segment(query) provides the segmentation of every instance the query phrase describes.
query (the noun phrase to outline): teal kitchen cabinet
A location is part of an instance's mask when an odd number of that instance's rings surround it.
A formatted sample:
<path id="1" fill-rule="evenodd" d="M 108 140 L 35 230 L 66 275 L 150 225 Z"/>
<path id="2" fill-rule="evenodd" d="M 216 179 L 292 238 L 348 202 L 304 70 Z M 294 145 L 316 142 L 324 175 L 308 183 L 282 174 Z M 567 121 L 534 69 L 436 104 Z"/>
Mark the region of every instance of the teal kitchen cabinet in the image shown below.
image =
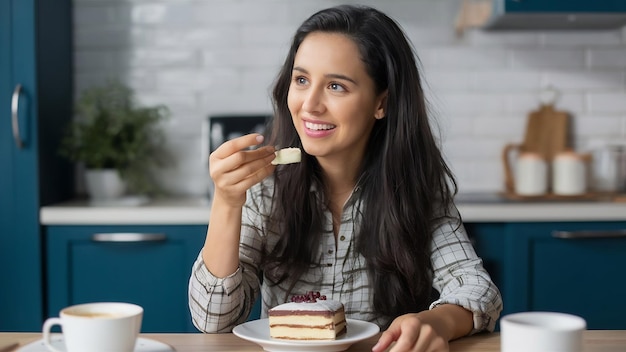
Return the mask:
<path id="1" fill-rule="evenodd" d="M 39 220 L 39 206 L 71 199 L 73 191 L 73 170 L 70 164 L 60 159 L 56 153 L 64 124 L 72 116 L 72 65 L 71 0 L 0 0 L 0 277 L 2 281 L 0 292 L 0 331 L 40 331 L 45 308 L 44 301 L 42 263 L 42 235 Z"/>
<path id="2" fill-rule="evenodd" d="M 46 227 L 47 255 L 46 266 L 47 274 L 48 316 L 57 316 L 60 309 L 69 305 L 98 301 L 120 301 L 138 304 L 144 308 L 143 332 L 197 332 L 191 321 L 188 305 L 187 287 L 192 265 L 204 243 L 207 226 L 197 225 L 86 225 L 53 225 Z"/>
<path id="3" fill-rule="evenodd" d="M 467 229 L 475 244 L 477 252 L 482 256 L 488 269 L 502 292 L 504 303 L 504 314 L 522 311 L 557 311 L 579 315 L 586 319 L 589 329 L 626 329 L 624 314 L 626 310 L 626 283 L 623 279 L 626 266 L 626 222 L 522 222 L 495 224 L 466 224 Z"/>

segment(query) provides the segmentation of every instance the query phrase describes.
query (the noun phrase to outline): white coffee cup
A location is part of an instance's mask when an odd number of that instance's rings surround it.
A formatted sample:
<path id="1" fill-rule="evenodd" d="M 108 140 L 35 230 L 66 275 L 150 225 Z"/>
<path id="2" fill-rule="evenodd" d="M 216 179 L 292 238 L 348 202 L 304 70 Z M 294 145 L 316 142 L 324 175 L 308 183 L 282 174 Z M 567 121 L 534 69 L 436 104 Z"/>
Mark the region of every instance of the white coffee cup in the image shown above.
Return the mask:
<path id="1" fill-rule="evenodd" d="M 50 351 L 59 352 L 134 352 L 136 341 L 141 328 L 143 313 L 143 308 L 135 304 L 112 302 L 101 302 L 76 305 L 65 308 L 60 311 L 59 317 L 48 318 L 43 325 L 43 339 L 44 343 Z M 63 338 L 67 351 L 61 351 L 51 345 L 50 330 L 53 325 L 61 325 Z"/>
<path id="2" fill-rule="evenodd" d="M 530 351 L 545 352 L 581 352 L 583 349 L 583 332 L 586 328 L 586 323 L 583 318 L 569 314 L 553 312 L 524 312 L 506 315 L 500 320 L 501 334 L 501 352 L 526 352 Z"/>

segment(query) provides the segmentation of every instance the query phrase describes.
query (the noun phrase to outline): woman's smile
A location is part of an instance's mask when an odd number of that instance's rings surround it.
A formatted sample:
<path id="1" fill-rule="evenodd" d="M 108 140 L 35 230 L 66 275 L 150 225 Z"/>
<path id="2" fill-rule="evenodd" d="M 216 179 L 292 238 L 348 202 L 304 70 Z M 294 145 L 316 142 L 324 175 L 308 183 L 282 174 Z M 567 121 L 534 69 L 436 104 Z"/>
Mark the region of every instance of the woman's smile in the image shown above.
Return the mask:
<path id="1" fill-rule="evenodd" d="M 320 122 L 315 122 L 311 121 L 303 120 L 304 128 L 305 133 L 310 137 L 315 138 L 320 138 L 325 137 L 330 135 L 335 131 L 336 125 Z"/>

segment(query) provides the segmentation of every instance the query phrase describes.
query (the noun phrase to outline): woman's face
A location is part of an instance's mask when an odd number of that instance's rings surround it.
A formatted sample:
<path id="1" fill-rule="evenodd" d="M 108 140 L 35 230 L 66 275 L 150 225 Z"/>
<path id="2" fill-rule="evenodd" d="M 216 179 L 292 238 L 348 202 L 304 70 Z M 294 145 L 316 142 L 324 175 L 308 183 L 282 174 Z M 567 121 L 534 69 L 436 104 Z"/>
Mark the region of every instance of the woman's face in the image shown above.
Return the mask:
<path id="1" fill-rule="evenodd" d="M 338 162 L 352 164 L 360 164 L 365 150 L 366 144 L 376 119 L 384 117 L 384 104 L 387 92 L 376 95 L 374 82 L 367 73 L 356 44 L 344 34 L 317 32 L 313 32 L 304 39 L 295 56 L 291 82 L 287 99 L 293 122 L 302 142 L 304 150 L 309 154 L 317 157 L 320 162 Z"/>

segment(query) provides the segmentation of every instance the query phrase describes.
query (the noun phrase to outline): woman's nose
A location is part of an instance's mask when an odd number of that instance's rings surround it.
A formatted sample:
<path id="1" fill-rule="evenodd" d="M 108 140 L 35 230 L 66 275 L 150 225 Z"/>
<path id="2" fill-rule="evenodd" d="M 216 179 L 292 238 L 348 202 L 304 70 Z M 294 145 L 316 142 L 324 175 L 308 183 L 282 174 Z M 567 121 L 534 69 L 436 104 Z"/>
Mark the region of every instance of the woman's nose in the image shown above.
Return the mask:
<path id="1" fill-rule="evenodd" d="M 323 99 L 323 95 L 321 91 L 317 89 L 312 88 L 307 90 L 303 97 L 304 99 L 302 107 L 303 110 L 310 113 L 319 113 L 323 112 L 324 108 Z"/>

